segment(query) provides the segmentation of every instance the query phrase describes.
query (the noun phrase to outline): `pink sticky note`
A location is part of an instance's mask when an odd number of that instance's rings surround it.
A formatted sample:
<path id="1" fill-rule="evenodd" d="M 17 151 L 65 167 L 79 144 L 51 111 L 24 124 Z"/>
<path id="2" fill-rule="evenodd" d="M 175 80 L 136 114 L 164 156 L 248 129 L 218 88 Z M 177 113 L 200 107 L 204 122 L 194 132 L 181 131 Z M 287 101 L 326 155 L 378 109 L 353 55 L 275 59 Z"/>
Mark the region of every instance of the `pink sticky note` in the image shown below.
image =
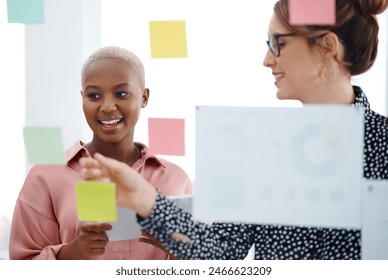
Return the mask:
<path id="1" fill-rule="evenodd" d="M 183 156 L 185 155 L 184 126 L 184 119 L 153 118 L 149 118 L 148 122 L 149 144 L 150 151 L 156 154 L 167 155 L 174 155 Z"/>
<path id="2" fill-rule="evenodd" d="M 289 9 L 290 23 L 294 25 L 334 25 L 336 20 L 336 8 L 335 6 L 336 0 L 289 0 Z"/>

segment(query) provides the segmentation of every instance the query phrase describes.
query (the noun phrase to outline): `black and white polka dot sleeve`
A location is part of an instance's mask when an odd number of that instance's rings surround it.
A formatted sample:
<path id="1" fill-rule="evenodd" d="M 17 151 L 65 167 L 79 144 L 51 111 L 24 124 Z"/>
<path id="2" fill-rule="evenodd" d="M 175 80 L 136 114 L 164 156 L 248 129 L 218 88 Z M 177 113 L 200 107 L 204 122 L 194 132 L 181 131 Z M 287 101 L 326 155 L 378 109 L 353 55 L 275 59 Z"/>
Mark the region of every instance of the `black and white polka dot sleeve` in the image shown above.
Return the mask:
<path id="1" fill-rule="evenodd" d="M 142 228 L 160 240 L 168 251 L 174 255 L 184 259 L 244 259 L 254 241 L 254 228 L 252 225 L 231 223 L 216 223 L 209 225 L 201 222 L 195 221 L 190 213 L 185 212 L 168 199 L 159 192 L 151 214 L 147 220 L 138 220 Z M 173 233 L 179 233 L 188 237 L 192 242 L 186 242 L 175 240 L 172 236 Z"/>

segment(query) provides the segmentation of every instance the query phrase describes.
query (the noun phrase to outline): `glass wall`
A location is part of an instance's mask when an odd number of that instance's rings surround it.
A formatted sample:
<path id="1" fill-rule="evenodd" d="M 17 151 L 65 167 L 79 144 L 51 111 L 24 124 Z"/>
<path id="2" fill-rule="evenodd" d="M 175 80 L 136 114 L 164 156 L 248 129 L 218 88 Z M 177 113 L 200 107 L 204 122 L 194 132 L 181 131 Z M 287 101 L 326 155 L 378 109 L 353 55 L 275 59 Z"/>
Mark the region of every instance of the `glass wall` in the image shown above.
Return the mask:
<path id="1" fill-rule="evenodd" d="M 96 27 L 96 37 L 101 36 L 101 46 L 116 45 L 133 50 L 143 61 L 146 68 L 146 83 L 151 92 L 149 105 L 143 111 L 136 131 L 135 140 L 148 144 L 148 117 L 179 118 L 185 119 L 186 156 L 162 156 L 183 167 L 194 182 L 195 178 L 195 105 L 271 106 L 301 106 L 298 102 L 276 100 L 276 90 L 271 72 L 261 64 L 267 49 L 267 26 L 272 13 L 273 0 L 260 1 L 254 0 L 239 1 L 235 0 L 101 0 L 101 26 Z M 0 168 L 2 184 L 0 190 L 0 230 L 6 224 L 2 221 L 11 219 L 15 202 L 26 175 L 26 165 L 22 129 L 25 124 L 25 25 L 7 22 L 7 0 L 0 0 L 0 74 L 2 94 L 0 115 L 2 122 L 2 131 L 0 139 Z M 160 59 L 151 59 L 149 22 L 161 20 L 185 20 L 188 51 L 188 58 Z M 379 55 L 373 69 L 364 75 L 354 78 L 354 83 L 363 87 L 375 111 L 386 115 L 387 61 L 387 12 L 378 18 L 381 26 Z M 69 65 L 60 65 L 61 69 L 68 69 Z M 89 136 L 90 132 L 87 128 L 84 134 Z M 69 23 L 63 22 L 64 27 Z"/>
<path id="2" fill-rule="evenodd" d="M 279 101 L 276 97 L 276 89 L 270 69 L 263 66 L 262 62 L 267 50 L 267 28 L 275 0 L 258 1 L 254 0 L 214 0 L 210 1 L 170 0 L 159 1 L 155 0 L 101 0 L 101 45 L 116 45 L 124 47 L 134 52 L 143 60 L 146 70 L 146 82 L 151 91 L 150 103 L 142 112 L 135 139 L 148 144 L 147 125 L 148 117 L 184 118 L 186 123 L 186 155 L 182 157 L 165 157 L 183 166 L 194 181 L 195 145 L 195 123 L 195 105 L 271 106 L 301 106 L 297 101 Z M 188 53 L 188 58 L 151 58 L 149 21 L 180 20 L 185 21 Z M 368 74 L 354 78 L 354 83 L 363 87 L 375 111 L 385 114 L 386 107 L 387 45 L 387 18 L 385 13 L 379 17 L 381 24 L 380 52 L 376 64 Z"/>

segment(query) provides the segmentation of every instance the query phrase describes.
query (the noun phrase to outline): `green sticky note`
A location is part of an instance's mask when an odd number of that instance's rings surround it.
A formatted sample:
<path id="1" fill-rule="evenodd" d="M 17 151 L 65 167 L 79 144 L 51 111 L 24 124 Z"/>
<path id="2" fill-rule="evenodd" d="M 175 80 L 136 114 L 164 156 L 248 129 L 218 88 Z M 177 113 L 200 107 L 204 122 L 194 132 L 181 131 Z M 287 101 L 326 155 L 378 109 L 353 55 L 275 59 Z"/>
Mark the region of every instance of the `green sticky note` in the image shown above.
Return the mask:
<path id="1" fill-rule="evenodd" d="M 116 192 L 116 186 L 114 183 L 106 182 L 84 181 L 77 181 L 76 184 L 76 190 L 77 212 L 79 221 L 102 222 L 117 222 L 117 215 Z"/>
<path id="2" fill-rule="evenodd" d="M 151 58 L 183 58 L 188 57 L 187 45 L 186 38 L 186 25 L 185 21 L 150 21 L 150 31 L 151 53 Z"/>
<path id="3" fill-rule="evenodd" d="M 64 164 L 66 161 L 61 132 L 61 128 L 57 127 L 24 127 L 23 129 L 24 141 L 27 154 L 28 162 L 31 163 Z"/>
<path id="4" fill-rule="evenodd" d="M 7 0 L 8 23 L 12 23 L 35 24 L 40 24 L 44 23 L 44 0 Z"/>

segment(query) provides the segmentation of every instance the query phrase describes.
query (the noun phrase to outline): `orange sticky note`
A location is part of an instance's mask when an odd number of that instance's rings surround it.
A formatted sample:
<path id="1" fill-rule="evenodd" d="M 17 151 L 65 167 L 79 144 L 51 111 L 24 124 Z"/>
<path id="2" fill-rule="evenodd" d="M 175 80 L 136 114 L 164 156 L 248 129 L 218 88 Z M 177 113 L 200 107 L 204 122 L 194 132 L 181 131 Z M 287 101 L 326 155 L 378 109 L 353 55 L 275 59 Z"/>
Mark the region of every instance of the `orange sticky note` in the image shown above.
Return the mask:
<path id="1" fill-rule="evenodd" d="M 336 0 L 289 0 L 289 11 L 290 23 L 294 25 L 334 25 L 336 21 Z"/>
<path id="2" fill-rule="evenodd" d="M 153 118 L 149 118 L 148 123 L 149 143 L 149 147 L 152 152 L 156 154 L 167 155 L 172 155 L 185 156 L 184 124 L 184 119 Z"/>
<path id="3" fill-rule="evenodd" d="M 186 31 L 186 25 L 185 21 L 150 21 L 149 27 L 150 29 L 151 56 L 153 58 L 184 58 L 188 56 L 187 52 Z"/>

